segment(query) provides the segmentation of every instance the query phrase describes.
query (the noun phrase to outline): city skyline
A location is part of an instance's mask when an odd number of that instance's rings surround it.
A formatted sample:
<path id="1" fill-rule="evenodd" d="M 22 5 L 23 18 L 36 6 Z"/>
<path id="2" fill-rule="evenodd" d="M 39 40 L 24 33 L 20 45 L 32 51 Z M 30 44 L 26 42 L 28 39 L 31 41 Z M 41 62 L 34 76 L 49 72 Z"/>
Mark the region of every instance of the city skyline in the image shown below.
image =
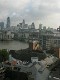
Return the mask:
<path id="1" fill-rule="evenodd" d="M 60 1 L 58 0 L 59 1 L 55 0 L 52 0 L 54 1 L 50 0 L 49 1 L 47 0 L 36 0 L 38 1 L 34 0 L 24 0 L 26 1 L 22 0 L 16 0 L 18 1 L 14 0 L 0 0 L 0 22 L 3 21 L 6 23 L 6 19 L 8 16 L 11 17 L 11 25 L 16 25 L 22 21 L 24 18 L 26 22 L 26 23 L 31 24 L 33 21 L 35 23 L 36 27 L 37 28 L 38 28 L 40 23 L 44 25 L 45 26 L 53 28 L 56 28 L 60 26 L 60 21 L 59 23 L 60 19 L 60 10 L 59 12 L 60 8 Z"/>

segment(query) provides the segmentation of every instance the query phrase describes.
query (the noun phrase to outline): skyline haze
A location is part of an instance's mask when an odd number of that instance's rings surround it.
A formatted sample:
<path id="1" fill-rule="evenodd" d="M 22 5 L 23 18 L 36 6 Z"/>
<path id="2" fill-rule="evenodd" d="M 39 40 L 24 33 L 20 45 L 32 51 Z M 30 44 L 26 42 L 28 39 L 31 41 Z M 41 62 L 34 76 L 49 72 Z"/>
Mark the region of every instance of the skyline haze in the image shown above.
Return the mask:
<path id="1" fill-rule="evenodd" d="M 43 26 L 51 27 L 52 28 L 56 28 L 60 26 L 60 1 L 58 0 L 24 0 L 26 1 L 22 0 L 0 0 L 0 22 L 3 21 L 4 21 L 6 25 L 6 18 L 9 16 L 11 19 L 11 25 L 16 25 L 21 22 L 22 22 L 23 19 L 25 19 L 26 23 L 31 24 L 33 21 L 35 24 L 37 29 L 39 26 L 38 26 L 40 23 L 44 25 Z"/>

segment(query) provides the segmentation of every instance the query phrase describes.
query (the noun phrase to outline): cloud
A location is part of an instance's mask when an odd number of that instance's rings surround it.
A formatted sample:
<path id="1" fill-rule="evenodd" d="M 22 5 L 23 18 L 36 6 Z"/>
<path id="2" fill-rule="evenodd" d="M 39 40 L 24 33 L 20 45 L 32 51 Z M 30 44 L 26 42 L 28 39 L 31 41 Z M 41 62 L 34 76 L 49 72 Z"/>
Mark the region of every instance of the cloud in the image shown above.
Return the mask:
<path id="1" fill-rule="evenodd" d="M 6 19 L 9 15 L 11 18 L 11 24 L 14 25 L 15 23 L 15 25 L 19 23 L 20 21 L 21 23 L 23 18 L 24 19 L 27 21 L 25 22 L 30 24 L 31 22 L 35 22 L 36 26 L 36 28 L 39 28 L 37 26 L 40 22 L 41 23 L 44 25 L 56 28 L 57 27 L 60 25 L 60 21 L 59 23 L 60 19 L 60 0 L 0 0 L 0 22 L 1 20 L 6 21 Z"/>

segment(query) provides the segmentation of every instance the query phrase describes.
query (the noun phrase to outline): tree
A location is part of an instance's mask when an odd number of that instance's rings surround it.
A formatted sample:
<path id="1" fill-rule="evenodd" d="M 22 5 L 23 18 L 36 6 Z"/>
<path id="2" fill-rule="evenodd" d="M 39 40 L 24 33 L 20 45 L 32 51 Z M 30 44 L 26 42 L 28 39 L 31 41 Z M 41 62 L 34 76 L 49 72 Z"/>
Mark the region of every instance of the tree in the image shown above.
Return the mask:
<path id="1" fill-rule="evenodd" d="M 6 49 L 2 49 L 1 51 L 0 49 L 0 55 L 2 59 L 2 61 L 4 61 L 8 60 L 9 54 Z"/>

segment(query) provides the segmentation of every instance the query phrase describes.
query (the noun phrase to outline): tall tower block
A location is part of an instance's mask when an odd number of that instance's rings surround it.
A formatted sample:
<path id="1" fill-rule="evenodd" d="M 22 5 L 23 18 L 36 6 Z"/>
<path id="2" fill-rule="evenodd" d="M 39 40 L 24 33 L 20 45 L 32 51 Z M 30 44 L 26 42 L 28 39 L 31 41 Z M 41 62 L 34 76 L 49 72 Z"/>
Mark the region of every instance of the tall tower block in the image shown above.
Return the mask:
<path id="1" fill-rule="evenodd" d="M 6 27 L 9 28 L 10 26 L 10 17 L 7 17 L 7 23 Z"/>

